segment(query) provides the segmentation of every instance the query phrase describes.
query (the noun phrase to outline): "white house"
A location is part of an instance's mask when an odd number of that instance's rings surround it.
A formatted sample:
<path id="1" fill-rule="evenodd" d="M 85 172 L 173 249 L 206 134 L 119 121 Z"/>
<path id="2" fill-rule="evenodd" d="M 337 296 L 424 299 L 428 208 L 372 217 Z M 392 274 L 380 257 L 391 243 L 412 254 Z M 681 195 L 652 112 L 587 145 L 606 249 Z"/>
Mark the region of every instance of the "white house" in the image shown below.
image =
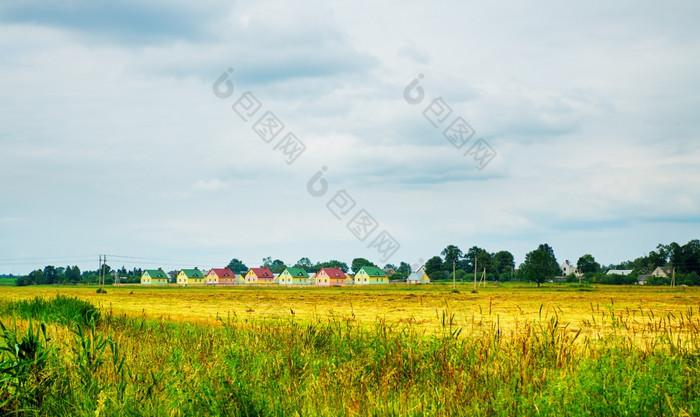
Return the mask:
<path id="1" fill-rule="evenodd" d="M 571 274 L 573 274 L 578 277 L 582 275 L 578 269 L 572 265 L 570 264 L 569 260 L 566 260 L 565 262 L 561 264 L 560 268 L 562 272 L 562 276 L 567 276 Z"/>

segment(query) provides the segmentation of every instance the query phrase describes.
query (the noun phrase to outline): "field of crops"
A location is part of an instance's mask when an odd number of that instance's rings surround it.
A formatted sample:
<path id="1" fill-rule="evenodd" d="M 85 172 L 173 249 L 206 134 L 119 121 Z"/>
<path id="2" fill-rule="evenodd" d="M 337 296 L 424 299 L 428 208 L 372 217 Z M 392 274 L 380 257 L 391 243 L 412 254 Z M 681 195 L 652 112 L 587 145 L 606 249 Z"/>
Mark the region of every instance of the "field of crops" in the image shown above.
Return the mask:
<path id="1" fill-rule="evenodd" d="M 108 287 L 105 295 L 90 287 L 7 287 L 0 291 L 0 319 L 6 327 L 0 345 L 5 347 L 0 357 L 0 413 L 80 415 L 629 415 L 697 415 L 700 411 L 700 292 L 694 288 L 553 285 L 540 288 L 527 285 L 487 286 L 472 294 L 471 286 L 432 285 L 420 286 L 399 285 L 337 288 L 244 288 Z M 90 304 L 99 308 L 99 320 L 89 321 Z M 25 347 L 31 354 L 19 355 Z"/>

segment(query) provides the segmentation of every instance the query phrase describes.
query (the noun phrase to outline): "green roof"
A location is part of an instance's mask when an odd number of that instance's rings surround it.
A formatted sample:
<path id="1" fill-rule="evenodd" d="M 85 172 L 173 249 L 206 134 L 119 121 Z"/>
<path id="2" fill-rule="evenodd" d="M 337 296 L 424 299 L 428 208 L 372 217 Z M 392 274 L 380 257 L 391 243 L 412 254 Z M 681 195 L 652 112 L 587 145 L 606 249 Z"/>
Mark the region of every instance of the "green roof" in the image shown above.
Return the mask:
<path id="1" fill-rule="evenodd" d="M 382 277 L 386 277 L 386 275 L 383 270 L 377 267 L 376 267 L 365 266 L 360 269 L 360 271 L 364 271 L 369 276 L 378 277 L 376 276 Z"/>
<path id="2" fill-rule="evenodd" d="M 285 270 L 293 277 L 300 277 L 309 279 L 308 278 L 308 273 L 302 268 L 297 268 L 289 267 Z"/>
<path id="3" fill-rule="evenodd" d="M 197 269 L 182 269 L 182 270 L 188 278 L 204 278 L 204 277 L 201 271 Z"/>
<path id="4" fill-rule="evenodd" d="M 147 269 L 143 272 L 148 274 L 151 278 L 162 278 L 167 279 L 169 278 L 167 274 L 162 270 L 158 269 L 152 270 L 154 269 Z"/>

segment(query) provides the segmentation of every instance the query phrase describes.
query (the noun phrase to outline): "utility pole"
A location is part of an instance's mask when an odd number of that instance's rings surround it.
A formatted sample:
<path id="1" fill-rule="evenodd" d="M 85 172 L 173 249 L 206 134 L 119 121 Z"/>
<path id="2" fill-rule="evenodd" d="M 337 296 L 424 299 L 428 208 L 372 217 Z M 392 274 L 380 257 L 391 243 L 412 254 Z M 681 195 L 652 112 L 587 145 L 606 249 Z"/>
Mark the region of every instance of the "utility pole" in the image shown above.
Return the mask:
<path id="1" fill-rule="evenodd" d="M 478 257 L 476 256 L 475 255 L 474 273 L 474 292 L 476 292 L 477 288 L 477 271 Z"/>
<path id="2" fill-rule="evenodd" d="M 672 272 L 672 274 L 671 287 L 675 287 L 675 267 L 673 267 Z"/>
<path id="3" fill-rule="evenodd" d="M 106 273 L 105 269 L 106 261 L 106 255 L 102 255 L 100 256 L 101 262 L 99 274 L 98 283 L 101 287 L 105 285 L 105 278 Z"/>
<path id="4" fill-rule="evenodd" d="M 456 262 L 457 261 L 453 260 L 453 290 L 456 289 Z"/>
<path id="5" fill-rule="evenodd" d="M 486 268 L 484 267 L 482 275 L 480 282 L 480 286 L 483 281 L 483 287 L 487 286 L 486 285 Z"/>
<path id="6" fill-rule="evenodd" d="M 116 270 L 114 270 L 114 285 L 117 285 L 118 283 L 118 271 Z"/>
<path id="7" fill-rule="evenodd" d="M 97 285 L 99 286 L 101 282 L 102 270 L 102 255 L 99 255 L 98 272 L 98 281 Z"/>

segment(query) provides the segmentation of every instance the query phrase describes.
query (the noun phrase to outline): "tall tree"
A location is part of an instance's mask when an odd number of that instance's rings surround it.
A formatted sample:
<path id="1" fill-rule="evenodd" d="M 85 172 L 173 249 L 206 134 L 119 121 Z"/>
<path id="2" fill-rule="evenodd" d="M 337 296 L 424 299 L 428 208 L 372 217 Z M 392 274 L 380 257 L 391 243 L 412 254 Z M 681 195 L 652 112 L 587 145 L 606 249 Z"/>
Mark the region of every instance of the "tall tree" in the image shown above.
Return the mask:
<path id="1" fill-rule="evenodd" d="M 354 258 L 351 264 L 351 268 L 353 272 L 353 273 L 357 273 L 362 267 L 367 266 L 374 266 L 374 263 L 364 258 Z"/>
<path id="2" fill-rule="evenodd" d="M 76 283 L 80 281 L 81 277 L 81 273 L 79 268 L 77 265 L 73 267 L 67 266 L 65 271 L 66 281 L 72 283 Z"/>
<path id="3" fill-rule="evenodd" d="M 539 250 L 542 250 L 549 254 L 554 260 L 554 261 L 558 266 L 558 263 L 552 247 L 546 243 L 542 243 L 544 244 L 540 244 L 538 247 Z"/>
<path id="4" fill-rule="evenodd" d="M 464 254 L 464 258 L 465 264 L 464 266 L 466 271 L 472 273 L 474 272 L 475 264 L 476 263 L 478 268 L 478 261 L 477 259 L 480 253 L 486 252 L 485 249 L 481 248 L 477 246 L 473 246 Z"/>
<path id="5" fill-rule="evenodd" d="M 46 283 L 46 278 L 45 273 L 40 269 L 36 269 L 38 270 L 33 271 L 28 275 L 27 279 L 24 280 L 23 285 L 42 285 Z"/>
<path id="6" fill-rule="evenodd" d="M 398 273 L 404 274 L 407 276 L 412 272 L 412 268 L 411 268 L 410 264 L 407 263 L 402 261 L 396 270 L 397 270 Z"/>
<path id="7" fill-rule="evenodd" d="M 425 266 L 425 271 L 428 276 L 432 278 L 435 273 L 442 271 L 443 267 L 443 263 L 442 259 L 438 256 L 434 256 L 426 261 Z"/>
<path id="8" fill-rule="evenodd" d="M 484 249 L 477 246 L 472 246 L 467 252 L 464 256 L 465 263 L 464 266 L 467 272 L 472 273 L 474 272 L 475 265 L 479 272 L 485 268 L 489 271 L 493 270 L 492 269 L 492 257 L 493 255 Z"/>
<path id="9" fill-rule="evenodd" d="M 577 262 L 577 266 L 578 270 L 582 273 L 594 273 L 600 271 L 601 268 L 599 263 L 596 262 L 594 257 L 590 254 L 585 254 L 579 258 Z"/>
<path id="10" fill-rule="evenodd" d="M 286 265 L 285 264 L 282 260 L 276 259 L 275 260 L 271 262 L 269 268 L 272 273 L 278 274 L 282 272 L 286 269 Z"/>
<path id="11" fill-rule="evenodd" d="M 492 267 L 498 275 L 499 279 L 510 280 L 512 275 L 515 268 L 515 263 L 513 254 L 505 249 L 494 254 L 492 258 Z"/>
<path id="12" fill-rule="evenodd" d="M 444 258 L 444 268 L 447 269 L 452 270 L 453 262 L 455 262 L 457 268 L 459 268 L 459 265 L 457 265 L 463 255 L 463 251 L 455 245 L 449 245 L 440 253 Z"/>
<path id="13" fill-rule="evenodd" d="M 313 265 L 309 258 L 305 257 L 303 257 L 299 259 L 295 265 L 295 267 L 300 268 L 302 268 L 308 271 L 313 268 Z"/>
<path id="14" fill-rule="evenodd" d="M 45 283 L 51 285 L 51 284 L 58 283 L 57 276 L 56 268 L 52 265 L 48 265 L 44 267 L 43 273 L 45 277 Z"/>
<path id="15" fill-rule="evenodd" d="M 692 272 L 700 272 L 700 240 L 695 239 L 688 242 L 680 248 L 680 254 L 679 259 L 675 260 L 674 264 L 679 272 L 685 273 Z"/>
<path id="16" fill-rule="evenodd" d="M 237 274 L 241 274 L 247 272 L 249 269 L 243 262 L 235 258 L 229 262 L 228 267 L 233 273 Z"/>
<path id="17" fill-rule="evenodd" d="M 538 287 L 544 282 L 560 274 L 559 266 L 556 261 L 546 249 L 537 249 L 526 254 L 525 260 L 520 266 L 518 273 L 524 280 L 537 283 Z"/>

